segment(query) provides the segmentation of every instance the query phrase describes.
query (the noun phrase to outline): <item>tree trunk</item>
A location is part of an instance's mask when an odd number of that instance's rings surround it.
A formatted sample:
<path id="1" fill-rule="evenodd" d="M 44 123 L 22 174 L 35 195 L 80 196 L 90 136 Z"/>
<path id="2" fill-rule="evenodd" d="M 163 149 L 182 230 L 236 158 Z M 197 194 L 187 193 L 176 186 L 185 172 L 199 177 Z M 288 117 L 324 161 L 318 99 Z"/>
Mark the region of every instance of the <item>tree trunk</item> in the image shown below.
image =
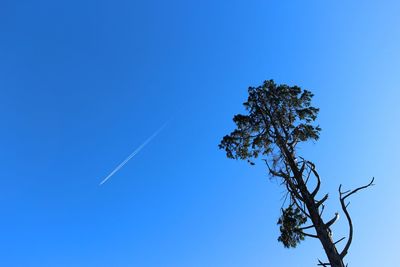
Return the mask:
<path id="1" fill-rule="evenodd" d="M 303 180 L 302 175 L 296 165 L 293 155 L 292 156 L 284 145 L 283 149 L 286 156 L 295 178 L 302 197 L 309 213 L 312 222 L 316 230 L 317 236 L 321 243 L 328 258 L 331 267 L 345 267 L 342 258 L 337 250 L 335 245 L 331 237 L 330 232 L 327 225 L 323 221 L 314 197 L 312 196 Z"/>
<path id="2" fill-rule="evenodd" d="M 331 267 L 344 267 L 343 261 L 332 239 L 328 227 L 324 223 L 319 213 L 314 200 L 309 198 L 305 197 L 305 201 L 306 205 L 311 217 L 312 222 L 315 227 L 318 237 L 324 249 L 329 261 Z"/>

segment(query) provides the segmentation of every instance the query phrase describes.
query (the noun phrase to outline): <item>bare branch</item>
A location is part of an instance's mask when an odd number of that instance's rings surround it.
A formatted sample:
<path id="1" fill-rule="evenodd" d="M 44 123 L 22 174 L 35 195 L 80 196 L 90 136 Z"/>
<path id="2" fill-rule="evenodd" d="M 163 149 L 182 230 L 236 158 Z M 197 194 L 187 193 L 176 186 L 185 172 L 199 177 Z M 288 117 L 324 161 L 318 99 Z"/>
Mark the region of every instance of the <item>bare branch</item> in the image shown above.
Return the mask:
<path id="1" fill-rule="evenodd" d="M 347 193 L 343 198 L 343 200 L 355 193 L 358 192 L 358 191 L 374 185 L 373 183 L 374 181 L 374 176 L 371 181 L 367 185 L 359 187 L 351 191 L 349 192 L 351 193 Z M 344 194 L 343 192 L 342 194 Z"/>
<path id="2" fill-rule="evenodd" d="M 349 213 L 347 209 L 348 203 L 346 206 L 345 201 L 345 199 L 358 191 L 369 187 L 373 185 L 374 179 L 373 177 L 372 180 L 367 185 L 359 187 L 349 192 L 350 191 L 342 192 L 341 189 L 342 185 L 339 186 L 339 197 L 342 209 L 345 214 L 346 217 L 349 225 L 349 233 L 348 240 L 345 246 L 339 256 L 343 259 L 347 254 L 349 249 L 352 242 L 353 234 L 353 226 L 351 218 Z"/>
<path id="3" fill-rule="evenodd" d="M 334 218 L 333 218 L 328 222 L 326 224 L 327 227 L 329 227 L 335 223 L 339 218 L 339 214 L 340 213 L 336 212 Z"/>
<path id="4" fill-rule="evenodd" d="M 299 230 L 303 230 L 308 229 L 315 227 L 314 225 L 311 225 L 307 226 L 299 228 Z"/>
<path id="5" fill-rule="evenodd" d="M 311 169 L 310 169 L 307 175 L 307 177 L 305 181 L 305 184 L 307 184 L 309 180 L 311 173 L 312 172 Z"/>
<path id="6" fill-rule="evenodd" d="M 334 242 L 334 246 L 335 245 L 345 239 L 347 237 L 344 237 L 338 240 L 339 241 Z"/>
<path id="7" fill-rule="evenodd" d="M 306 233 L 302 231 L 300 231 L 302 235 L 303 234 L 305 236 L 311 237 L 314 238 L 318 238 L 316 239 L 320 238 L 316 235 Z"/>
<path id="8" fill-rule="evenodd" d="M 301 158 L 302 160 L 302 167 L 300 169 L 300 173 L 302 174 L 305 168 L 306 162 L 303 158 Z"/>
<path id="9" fill-rule="evenodd" d="M 327 194 L 319 201 L 317 201 L 316 206 L 318 207 L 322 205 L 328 198 L 328 194 Z"/>
<path id="10" fill-rule="evenodd" d="M 320 260 L 318 260 L 319 264 L 316 265 L 326 267 L 332 265 L 329 263 L 324 263 Z"/>
<path id="11" fill-rule="evenodd" d="M 285 204 L 290 193 L 288 190 L 285 194 L 283 202 L 281 207 L 282 209 Z"/>
<path id="12" fill-rule="evenodd" d="M 317 184 L 315 189 L 314 190 L 311 194 L 311 197 L 314 198 L 317 194 L 320 188 L 321 182 L 320 177 L 317 171 L 316 170 L 315 166 L 312 162 L 308 162 L 310 166 L 310 168 L 317 180 Z"/>
<path id="13" fill-rule="evenodd" d="M 314 225 L 310 225 L 308 226 L 302 227 L 297 230 L 301 230 L 299 231 L 306 236 L 316 238 L 318 238 L 318 236 L 316 235 L 306 233 L 302 230 L 310 229 L 311 228 L 315 228 L 315 226 Z"/>
<path id="14" fill-rule="evenodd" d="M 321 217 L 325 208 L 325 205 L 322 204 L 321 206 L 322 206 L 319 216 Z"/>

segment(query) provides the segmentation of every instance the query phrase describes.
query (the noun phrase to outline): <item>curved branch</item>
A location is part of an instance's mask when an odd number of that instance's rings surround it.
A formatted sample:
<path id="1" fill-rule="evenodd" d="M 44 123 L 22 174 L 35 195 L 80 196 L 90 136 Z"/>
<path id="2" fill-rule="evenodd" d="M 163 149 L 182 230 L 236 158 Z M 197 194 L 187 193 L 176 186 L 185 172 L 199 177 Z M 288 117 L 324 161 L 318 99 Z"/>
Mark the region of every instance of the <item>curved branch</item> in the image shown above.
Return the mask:
<path id="1" fill-rule="evenodd" d="M 327 227 L 329 227 L 335 223 L 339 218 L 339 216 L 338 212 L 336 212 L 334 218 L 333 218 L 328 222 L 326 224 Z"/>
<path id="2" fill-rule="evenodd" d="M 373 177 L 372 180 L 367 185 L 359 187 L 351 191 L 342 192 L 341 189 L 342 185 L 339 186 L 339 196 L 340 202 L 343 212 L 344 212 L 348 222 L 349 226 L 349 235 L 348 240 L 344 248 L 340 254 L 340 257 L 343 259 L 346 255 L 348 253 L 348 249 L 349 249 L 352 242 L 353 234 L 353 226 L 351 218 L 349 213 L 347 209 L 348 204 L 345 203 L 346 198 L 347 198 L 358 191 L 369 187 L 373 185 L 374 179 Z"/>
<path id="3" fill-rule="evenodd" d="M 317 179 L 317 183 L 316 187 L 312 193 L 311 192 L 311 197 L 314 198 L 317 194 L 320 188 L 321 182 L 320 177 L 317 171 L 316 170 L 315 166 L 312 162 L 308 162 L 310 166 L 310 168 L 314 175 Z"/>
<path id="4" fill-rule="evenodd" d="M 351 191 L 347 191 L 345 192 L 350 192 L 346 194 L 343 198 L 343 200 L 350 196 L 358 191 L 374 185 L 373 183 L 374 181 L 374 176 L 371 181 L 367 185 L 359 187 Z"/>
<path id="5" fill-rule="evenodd" d="M 327 193 L 321 200 L 316 202 L 316 206 L 318 207 L 322 205 L 328 198 L 329 195 Z"/>

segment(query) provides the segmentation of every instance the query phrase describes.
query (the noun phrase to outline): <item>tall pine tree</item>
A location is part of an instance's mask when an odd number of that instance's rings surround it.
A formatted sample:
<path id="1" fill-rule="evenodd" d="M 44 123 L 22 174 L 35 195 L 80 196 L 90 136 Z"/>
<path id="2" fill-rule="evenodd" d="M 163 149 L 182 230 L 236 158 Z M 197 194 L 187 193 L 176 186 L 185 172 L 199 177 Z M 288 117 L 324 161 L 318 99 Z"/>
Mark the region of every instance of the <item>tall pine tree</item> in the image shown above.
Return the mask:
<path id="1" fill-rule="evenodd" d="M 338 212 L 328 221 L 323 220 L 323 212 L 328 194 L 319 197 L 321 179 L 314 163 L 298 154 L 298 145 L 303 142 L 314 140 L 318 140 L 321 128 L 314 124 L 318 114 L 319 110 L 311 105 L 313 95 L 309 90 L 304 90 L 297 86 L 279 85 L 275 84 L 273 80 L 269 80 L 257 87 L 249 87 L 248 92 L 249 96 L 244 105 L 247 114 L 239 114 L 234 116 L 233 120 L 236 125 L 236 129 L 228 135 L 224 136 L 219 147 L 226 151 L 227 158 L 245 160 L 254 165 L 255 159 L 261 158 L 265 163 L 270 175 L 280 180 L 287 191 L 288 203 L 282 210 L 281 216 L 278 221 L 281 234 L 278 239 L 286 248 L 295 247 L 306 237 L 310 237 L 319 239 L 328 259 L 328 263 L 318 262 L 322 266 L 345 267 L 344 259 L 352 242 L 353 234 L 353 224 L 347 208 L 346 200 L 353 194 L 372 185 L 374 179 L 367 185 L 351 190 L 343 192 L 340 185 L 339 190 L 339 201 L 349 225 L 349 234 L 341 252 L 336 245 L 345 238 L 334 241 L 332 237 L 331 227 L 339 217 Z M 306 232 L 314 229 L 314 233 Z M 311 183 L 312 178 L 315 182 Z"/>

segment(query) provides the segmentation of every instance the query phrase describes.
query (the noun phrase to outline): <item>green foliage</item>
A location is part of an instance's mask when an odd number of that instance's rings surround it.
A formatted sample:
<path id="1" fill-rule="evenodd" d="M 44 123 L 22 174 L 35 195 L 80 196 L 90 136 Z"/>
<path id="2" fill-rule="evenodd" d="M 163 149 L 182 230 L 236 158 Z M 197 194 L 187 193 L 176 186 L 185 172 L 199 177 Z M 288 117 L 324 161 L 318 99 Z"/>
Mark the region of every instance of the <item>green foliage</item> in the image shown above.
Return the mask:
<path id="1" fill-rule="evenodd" d="M 293 169 L 300 170 L 303 162 L 303 169 L 305 161 L 298 161 L 295 154 L 295 149 L 298 144 L 309 140 L 317 140 L 321 129 L 313 124 L 317 117 L 319 109 L 311 106 L 312 93 L 297 86 L 279 85 L 275 84 L 273 80 L 269 80 L 257 87 L 249 87 L 248 92 L 248 98 L 244 105 L 247 114 L 238 114 L 234 116 L 233 120 L 236 125 L 236 129 L 222 139 L 219 148 L 225 150 L 227 158 L 246 160 L 253 165 L 252 159 L 261 157 L 265 160 L 271 175 L 283 179 L 282 183 L 285 184 L 293 204 L 296 199 L 301 202 L 299 195 L 305 187 L 299 187 L 299 181 L 302 177 L 294 178 Z M 303 211 L 290 205 L 288 208 L 284 209 L 278 222 L 281 234 L 278 240 L 283 243 L 286 248 L 295 247 L 305 236 L 300 226 L 305 223 L 307 218 Z M 303 170 L 297 172 L 302 176 Z"/>
<path id="2" fill-rule="evenodd" d="M 280 231 L 281 235 L 278 237 L 278 241 L 283 243 L 286 248 L 296 248 L 297 244 L 304 240 L 304 235 L 301 229 L 302 224 L 306 223 L 307 219 L 303 214 L 298 208 L 293 209 L 291 205 L 287 208 L 282 210 L 282 214 L 277 223 L 280 227 Z"/>
<path id="3" fill-rule="evenodd" d="M 338 214 L 325 224 L 321 216 L 327 197 L 327 193 L 322 199 L 316 200 L 321 184 L 321 180 L 314 163 L 297 155 L 297 145 L 302 142 L 318 140 L 321 129 L 314 124 L 320 109 L 310 106 L 313 94 L 309 91 L 296 86 L 280 85 L 275 84 L 273 80 L 264 81 L 261 86 L 248 88 L 248 100 L 243 104 L 246 110 L 245 114 L 236 114 L 233 119 L 237 127 L 229 134 L 223 137 L 218 148 L 225 150 L 227 157 L 233 159 L 247 160 L 250 164 L 254 165 L 253 159 L 260 157 L 266 164 L 270 175 L 281 180 L 281 184 L 286 187 L 286 194 L 285 199 L 290 198 L 289 206 L 283 210 L 278 222 L 280 233 L 278 240 L 287 248 L 295 248 L 306 236 L 320 239 L 330 263 L 321 263 L 318 265 L 344 267 L 343 258 L 347 253 L 352 241 L 353 231 L 353 225 L 345 201 L 347 197 L 356 192 L 372 185 L 373 180 L 369 184 L 347 192 L 341 192 L 339 187 L 340 200 L 342 208 L 349 223 L 349 235 L 348 240 L 342 252 L 338 252 L 335 245 L 341 240 L 334 242 L 331 237 L 330 227 L 337 219 Z M 316 182 L 311 191 L 308 183 L 310 178 L 315 178 Z M 303 231 L 309 229 L 314 229 L 317 234 L 311 234 Z M 306 223 L 308 217 L 312 223 L 305 227 L 301 226 Z"/>
<path id="4" fill-rule="evenodd" d="M 223 138 L 219 146 L 220 149 L 224 149 L 228 158 L 239 159 L 249 159 L 256 158 L 260 155 L 273 155 L 278 158 L 280 157 L 282 146 L 286 145 L 293 151 L 298 142 L 318 139 L 320 128 L 311 124 L 316 119 L 319 109 L 311 106 L 312 93 L 297 86 L 280 85 L 276 85 L 273 80 L 269 80 L 257 87 L 250 87 L 248 90 L 249 95 L 247 101 L 243 104 L 248 114 L 239 114 L 234 116 L 233 120 L 237 126 L 235 130 Z"/>

